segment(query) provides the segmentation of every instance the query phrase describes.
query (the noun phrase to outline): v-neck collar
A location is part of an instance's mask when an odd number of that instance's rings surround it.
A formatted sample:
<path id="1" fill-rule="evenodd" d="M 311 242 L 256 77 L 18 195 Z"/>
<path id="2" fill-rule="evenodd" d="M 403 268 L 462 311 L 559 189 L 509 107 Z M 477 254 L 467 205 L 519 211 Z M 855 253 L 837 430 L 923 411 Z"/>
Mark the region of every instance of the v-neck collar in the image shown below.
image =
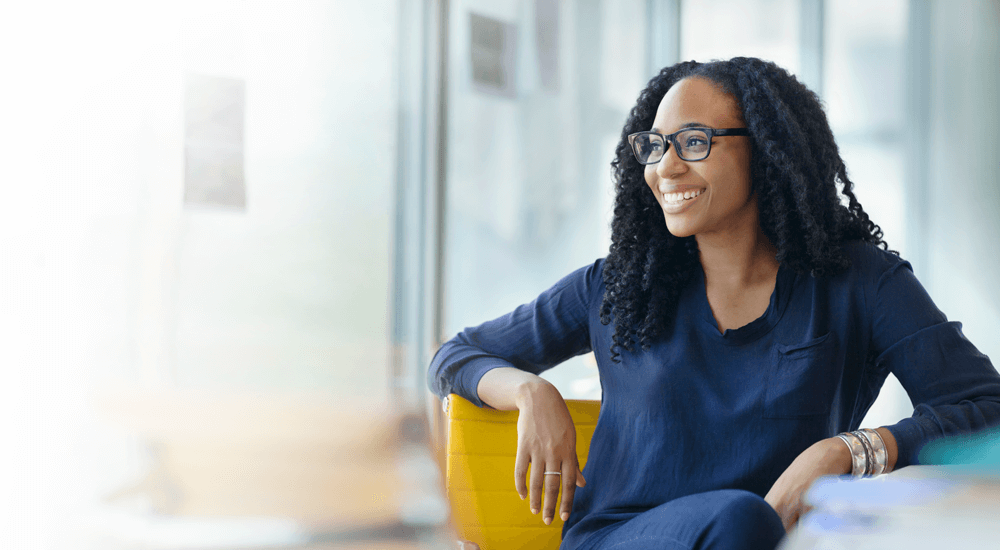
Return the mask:
<path id="1" fill-rule="evenodd" d="M 780 319 L 789 301 L 790 294 L 797 274 L 783 263 L 779 264 L 775 285 L 770 297 L 767 309 L 760 317 L 741 327 L 734 329 L 727 329 L 721 334 L 709 304 L 705 283 L 705 274 L 699 262 L 697 269 L 694 288 L 696 301 L 698 304 L 701 321 L 707 324 L 708 331 L 716 338 L 723 343 L 731 345 L 739 345 L 748 343 L 759 338 L 771 330 Z"/>

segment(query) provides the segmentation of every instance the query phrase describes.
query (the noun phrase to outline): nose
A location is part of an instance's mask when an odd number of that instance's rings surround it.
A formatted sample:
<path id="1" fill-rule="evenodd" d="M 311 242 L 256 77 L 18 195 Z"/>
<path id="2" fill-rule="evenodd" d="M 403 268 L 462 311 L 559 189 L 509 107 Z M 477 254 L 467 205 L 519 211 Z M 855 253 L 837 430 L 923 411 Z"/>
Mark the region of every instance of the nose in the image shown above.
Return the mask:
<path id="1" fill-rule="evenodd" d="M 687 163 L 678 157 L 675 144 L 671 143 L 658 163 L 656 167 L 656 174 L 662 179 L 673 179 L 687 171 L 688 167 Z"/>

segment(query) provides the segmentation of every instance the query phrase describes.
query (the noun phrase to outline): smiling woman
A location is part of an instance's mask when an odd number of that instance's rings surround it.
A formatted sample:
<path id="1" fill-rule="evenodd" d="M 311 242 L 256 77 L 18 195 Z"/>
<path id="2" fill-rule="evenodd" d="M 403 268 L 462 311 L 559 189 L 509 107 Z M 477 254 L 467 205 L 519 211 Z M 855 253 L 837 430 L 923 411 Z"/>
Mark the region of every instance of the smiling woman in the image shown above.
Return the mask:
<path id="1" fill-rule="evenodd" d="M 752 57 L 707 63 L 685 62 L 663 69 L 644 89 L 624 126 L 613 163 L 616 194 L 610 253 L 560 280 L 534 300 L 501 317 L 464 330 L 440 347 L 429 368 L 430 387 L 441 397 L 454 392 L 480 406 L 519 411 L 514 487 L 548 524 L 557 512 L 565 520 L 562 549 L 631 548 L 774 548 L 804 510 L 801 496 L 814 480 L 825 475 L 871 476 L 912 464 L 926 442 L 1000 424 L 1000 373 L 935 306 L 907 263 L 883 241 L 881 231 L 858 202 L 818 97 L 781 67 Z M 570 357 L 593 351 L 600 372 L 603 397 L 585 468 L 580 471 L 573 424 L 558 390 L 538 375 Z M 889 372 L 898 378 L 916 406 L 914 415 L 889 426 L 858 430 Z"/>
<path id="2" fill-rule="evenodd" d="M 719 139 L 713 150 L 715 128 L 732 127 L 734 132 L 746 134 L 745 123 L 736 100 L 708 79 L 694 77 L 681 80 L 667 92 L 659 106 L 654 121 L 654 128 L 684 128 L 708 126 L 708 131 L 677 132 L 685 141 L 675 138 L 675 147 L 666 150 L 655 164 L 647 158 L 644 174 L 645 181 L 662 207 L 668 231 L 677 238 L 698 235 L 699 248 L 724 250 L 747 249 L 754 251 L 752 268 L 747 281 L 735 280 L 732 274 L 732 256 L 717 257 L 722 263 L 711 266 L 704 265 L 710 303 L 721 331 L 742 326 L 760 316 L 767 307 L 777 271 L 776 250 L 761 229 L 756 195 L 751 192 L 750 167 L 750 141 L 745 139 Z M 744 294 L 745 300 L 738 300 L 736 294 Z"/>

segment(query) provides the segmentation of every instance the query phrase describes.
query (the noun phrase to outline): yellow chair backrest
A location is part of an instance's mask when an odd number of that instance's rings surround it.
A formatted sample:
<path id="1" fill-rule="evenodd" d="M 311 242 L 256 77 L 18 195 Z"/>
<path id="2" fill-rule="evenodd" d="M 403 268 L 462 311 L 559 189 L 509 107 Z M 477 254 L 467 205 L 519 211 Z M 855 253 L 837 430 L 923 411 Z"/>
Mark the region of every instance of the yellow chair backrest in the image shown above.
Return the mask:
<path id="1" fill-rule="evenodd" d="M 541 514 L 531 515 L 527 500 L 521 501 L 514 487 L 514 465 L 517 446 L 517 411 L 499 411 L 480 407 L 453 393 L 445 401 L 447 419 L 446 484 L 455 528 L 460 538 L 477 543 L 482 550 L 530 549 L 535 550 L 557 550 L 561 541 L 562 520 L 558 517 L 559 503 L 553 523 L 545 526 Z M 567 405 L 577 432 L 577 451 L 581 470 L 586 462 L 589 447 L 600 409 L 600 400 L 566 400 Z"/>

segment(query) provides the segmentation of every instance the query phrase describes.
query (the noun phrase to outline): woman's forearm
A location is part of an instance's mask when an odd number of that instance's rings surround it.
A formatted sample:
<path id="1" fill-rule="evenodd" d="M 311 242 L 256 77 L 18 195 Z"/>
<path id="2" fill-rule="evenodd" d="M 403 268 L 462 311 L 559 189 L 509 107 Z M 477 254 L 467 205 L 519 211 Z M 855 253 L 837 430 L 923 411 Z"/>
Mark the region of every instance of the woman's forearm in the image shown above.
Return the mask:
<path id="1" fill-rule="evenodd" d="M 556 391 L 552 384 L 536 375 L 513 367 L 500 367 L 486 372 L 482 377 L 477 387 L 479 398 L 485 403 L 497 410 L 519 410 L 531 404 L 534 398 L 540 393 L 547 393 Z"/>

